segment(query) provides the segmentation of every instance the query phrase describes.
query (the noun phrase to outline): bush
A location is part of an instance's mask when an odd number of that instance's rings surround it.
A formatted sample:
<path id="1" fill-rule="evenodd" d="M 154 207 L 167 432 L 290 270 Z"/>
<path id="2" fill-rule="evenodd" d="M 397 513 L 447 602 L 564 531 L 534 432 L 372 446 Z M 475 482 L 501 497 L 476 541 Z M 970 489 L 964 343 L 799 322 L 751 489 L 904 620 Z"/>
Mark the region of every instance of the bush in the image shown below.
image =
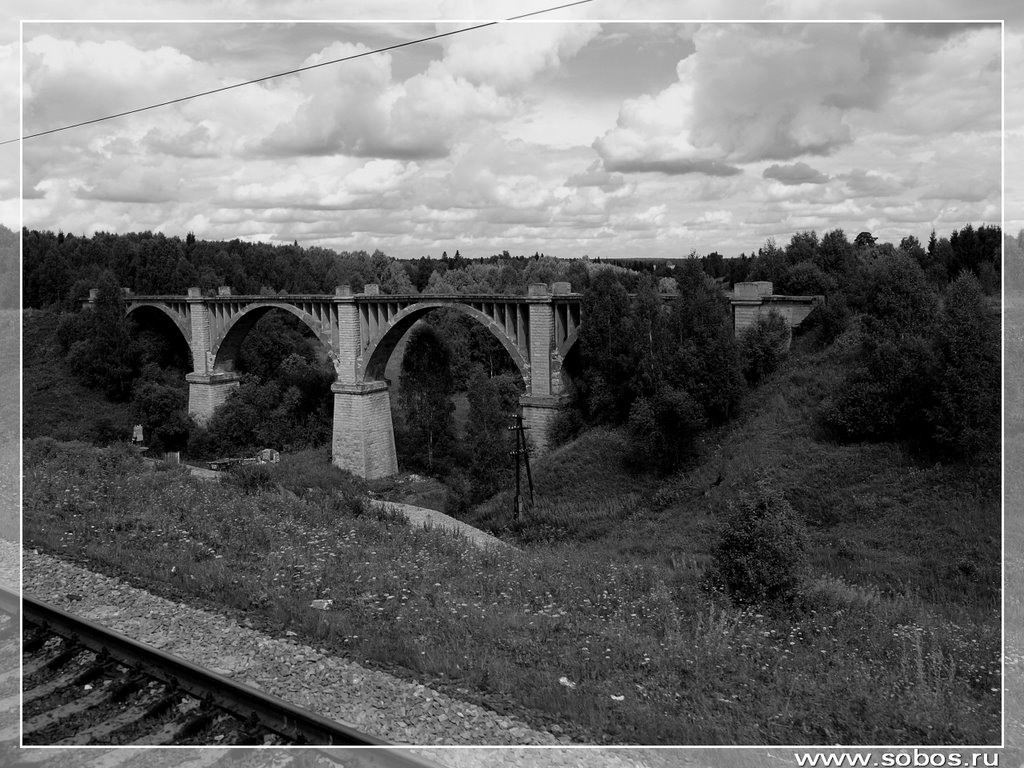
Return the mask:
<path id="1" fill-rule="evenodd" d="M 739 343 L 744 376 L 749 384 L 755 385 L 775 371 L 788 352 L 791 338 L 791 329 L 783 317 L 772 310 L 767 316 L 758 318 L 756 322 L 742 332 Z"/>
<path id="2" fill-rule="evenodd" d="M 854 370 L 823 403 L 818 415 L 819 423 L 840 440 L 886 440 L 903 439 L 918 441 L 926 436 L 925 413 L 929 406 L 939 377 L 933 344 L 930 339 L 917 336 L 907 336 L 897 341 L 870 342 L 862 352 L 862 360 Z"/>
<path id="3" fill-rule="evenodd" d="M 89 427 L 87 439 L 94 444 L 105 447 L 118 442 L 127 442 L 130 438 L 130 434 L 115 424 L 113 420 L 108 416 L 99 416 L 92 421 Z"/>
<path id="4" fill-rule="evenodd" d="M 855 309 L 864 313 L 865 330 L 876 339 L 896 340 L 909 334 L 930 335 L 939 301 L 937 292 L 929 284 L 923 271 L 912 258 L 901 252 L 880 257 L 863 268 L 851 288 L 849 295 L 851 303 Z"/>
<path id="5" fill-rule="evenodd" d="M 558 447 L 571 441 L 581 434 L 585 426 L 583 416 L 578 407 L 571 405 L 559 410 L 551 424 L 548 437 L 550 447 Z"/>
<path id="6" fill-rule="evenodd" d="M 942 367 L 934 388 L 934 403 L 926 413 L 932 441 L 941 451 L 956 457 L 974 457 L 998 451 L 1000 432 L 1000 368 L 1001 358 L 999 317 L 987 305 L 981 285 L 971 272 L 965 272 L 947 287 L 937 335 L 938 354 Z"/>
<path id="7" fill-rule="evenodd" d="M 458 517 L 468 512 L 477 497 L 474 480 L 467 472 L 461 469 L 455 469 L 446 476 L 445 481 L 446 489 L 444 505 L 444 512 L 450 516 Z"/>
<path id="8" fill-rule="evenodd" d="M 754 495 L 742 494 L 738 503 L 731 504 L 724 519 L 721 538 L 713 554 L 713 563 L 710 577 L 713 585 L 725 591 L 739 605 L 771 605 L 790 601 L 796 594 L 798 585 L 807 561 L 808 536 L 804 524 L 788 501 L 765 481 L 759 481 Z"/>
<path id="9" fill-rule="evenodd" d="M 685 390 L 674 390 L 663 386 L 650 398 L 641 397 L 631 406 L 628 424 L 631 463 L 638 468 L 651 469 L 665 475 L 677 469 L 683 461 L 696 453 L 695 443 L 697 435 L 705 425 L 702 407 Z"/>
<path id="10" fill-rule="evenodd" d="M 229 470 L 225 477 L 229 484 L 234 485 L 247 494 L 257 494 L 269 490 L 275 489 L 277 486 L 268 467 L 261 465 L 236 465 Z"/>
<path id="11" fill-rule="evenodd" d="M 834 294 L 825 301 L 816 305 L 802 326 L 815 333 L 817 343 L 822 346 L 830 344 L 840 337 L 849 325 L 851 314 L 844 294 Z"/>

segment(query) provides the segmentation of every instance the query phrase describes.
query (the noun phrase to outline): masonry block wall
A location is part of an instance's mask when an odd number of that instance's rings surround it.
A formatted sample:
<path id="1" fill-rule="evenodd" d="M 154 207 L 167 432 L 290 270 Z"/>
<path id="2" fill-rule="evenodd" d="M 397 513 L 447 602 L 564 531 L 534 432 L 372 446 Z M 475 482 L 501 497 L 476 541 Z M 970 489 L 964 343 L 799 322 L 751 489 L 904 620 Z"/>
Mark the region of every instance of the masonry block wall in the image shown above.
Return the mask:
<path id="1" fill-rule="evenodd" d="M 533 450 L 531 455 L 539 456 L 546 452 L 551 446 L 549 437 L 553 423 L 565 401 L 563 397 L 550 396 L 534 397 L 525 395 L 519 399 L 522 407 L 523 424 L 527 429 L 526 436 L 529 444 Z"/>
<path id="2" fill-rule="evenodd" d="M 188 410 L 190 415 L 200 424 L 206 424 L 212 416 L 216 408 L 225 402 L 231 391 L 239 385 L 240 375 L 229 373 L 216 375 L 189 373 L 185 376 L 189 384 L 189 397 Z"/>
<path id="3" fill-rule="evenodd" d="M 193 372 L 202 374 L 209 373 L 213 367 L 210 357 L 211 348 L 209 308 L 202 300 L 199 288 L 189 288 L 189 310 L 191 329 L 191 350 L 193 362 Z"/>
<path id="4" fill-rule="evenodd" d="M 780 296 L 772 295 L 773 283 L 766 281 L 739 283 L 735 284 L 732 302 L 735 335 L 739 336 L 745 329 L 756 323 L 759 318 L 771 312 L 775 312 L 782 316 L 791 328 L 800 324 L 810 313 L 816 305 L 824 300 L 824 296 Z"/>
<path id="5" fill-rule="evenodd" d="M 332 438 L 332 458 L 335 465 L 367 479 L 374 479 L 396 474 L 398 469 L 388 387 L 387 382 L 372 382 L 367 384 L 347 385 L 338 382 L 331 386 L 334 396 L 334 408 Z"/>

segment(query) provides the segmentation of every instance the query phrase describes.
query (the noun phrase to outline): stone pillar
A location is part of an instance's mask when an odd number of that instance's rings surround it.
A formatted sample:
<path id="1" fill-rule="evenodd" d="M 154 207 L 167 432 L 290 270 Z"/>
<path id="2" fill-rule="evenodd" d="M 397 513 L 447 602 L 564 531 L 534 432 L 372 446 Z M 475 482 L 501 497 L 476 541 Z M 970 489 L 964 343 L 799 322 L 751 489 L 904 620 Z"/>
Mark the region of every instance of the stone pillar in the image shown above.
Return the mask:
<path id="1" fill-rule="evenodd" d="M 548 437 L 553 420 L 566 399 L 561 393 L 561 381 L 553 381 L 553 377 L 560 377 L 559 371 L 555 370 L 554 313 L 552 301 L 546 284 L 530 284 L 527 295 L 532 299 L 544 299 L 532 301 L 529 305 L 529 333 L 530 389 L 520 400 L 524 424 L 529 430 L 526 434 L 536 456 L 545 453 L 550 442 Z"/>
<path id="2" fill-rule="evenodd" d="M 358 361 L 361 353 L 359 312 L 350 285 L 336 286 L 334 301 L 337 317 L 337 326 L 332 331 L 332 335 L 337 334 L 332 340 L 332 345 L 337 352 L 335 363 L 338 384 L 355 384 L 358 380 Z"/>
<path id="3" fill-rule="evenodd" d="M 334 407 L 332 445 L 332 459 L 334 464 L 340 468 L 367 479 L 374 479 L 396 474 L 398 470 L 391 413 L 388 383 L 384 381 L 374 381 L 360 384 L 348 384 L 336 382 L 331 386 L 334 397 Z"/>
<path id="4" fill-rule="evenodd" d="M 188 301 L 191 332 L 191 348 L 193 367 L 193 372 L 199 374 L 206 374 L 212 372 L 214 365 L 211 352 L 211 333 L 209 308 L 202 296 L 199 288 L 193 287 L 188 289 Z"/>
<path id="5" fill-rule="evenodd" d="M 214 361 L 211 349 L 211 336 L 209 308 L 202 296 L 199 287 L 190 287 L 188 291 L 188 300 L 191 329 L 191 347 L 193 371 L 185 376 L 189 386 L 189 413 L 200 424 L 206 424 L 212 416 L 216 407 L 223 403 L 232 389 L 239 385 L 240 376 L 233 371 L 221 372 L 214 370 Z"/>
<path id="6" fill-rule="evenodd" d="M 554 321 L 552 304 L 546 284 L 530 284 L 527 295 L 532 299 L 547 299 L 543 301 L 534 301 L 529 304 L 529 341 L 530 387 L 529 394 L 535 396 L 548 396 L 552 394 L 551 381 L 551 358 L 554 347 Z"/>
<path id="7" fill-rule="evenodd" d="M 527 439 L 532 449 L 531 456 L 539 456 L 547 452 L 550 445 L 550 433 L 553 422 L 560 409 L 567 401 L 566 396 L 552 395 L 541 396 L 523 395 L 520 400 L 524 426 L 529 429 L 526 433 Z"/>
<path id="8" fill-rule="evenodd" d="M 206 424 L 212 416 L 216 408 L 225 402 L 230 392 L 239 385 L 240 375 L 234 372 L 202 373 L 193 372 L 186 375 L 186 380 L 189 384 L 189 401 L 188 406 L 189 414 L 200 424 Z"/>
<path id="9" fill-rule="evenodd" d="M 360 382 L 359 359 L 363 350 L 360 329 L 359 308 L 349 286 L 337 286 L 334 301 L 337 314 L 337 327 L 331 332 L 337 334 L 335 338 L 337 380 L 331 385 L 334 396 L 334 410 L 332 436 L 332 460 L 335 465 L 367 479 L 373 479 L 396 474 L 398 470 L 390 403 L 389 384 L 385 381 Z"/>

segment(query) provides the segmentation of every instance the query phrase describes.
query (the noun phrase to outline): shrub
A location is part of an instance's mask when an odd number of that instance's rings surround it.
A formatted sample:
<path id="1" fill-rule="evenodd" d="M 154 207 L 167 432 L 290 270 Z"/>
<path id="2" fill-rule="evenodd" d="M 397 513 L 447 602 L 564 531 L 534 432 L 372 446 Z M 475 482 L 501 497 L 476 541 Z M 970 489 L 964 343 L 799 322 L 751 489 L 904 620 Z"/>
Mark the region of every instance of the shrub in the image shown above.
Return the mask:
<path id="1" fill-rule="evenodd" d="M 96 417 L 89 426 L 88 435 L 89 441 L 100 446 L 107 446 L 117 442 L 128 441 L 131 435 L 117 425 L 110 417 L 105 415 Z"/>
<path id="2" fill-rule="evenodd" d="M 1000 423 L 1000 332 L 998 315 L 988 308 L 981 285 L 971 272 L 965 272 L 947 287 L 937 333 L 937 346 L 942 368 L 936 382 L 933 406 L 927 410 L 927 418 L 932 440 L 939 449 L 951 455 L 962 457 L 976 456 L 998 450 Z"/>
<path id="3" fill-rule="evenodd" d="M 231 468 L 225 476 L 228 483 L 237 487 L 247 494 L 257 494 L 277 487 L 270 471 L 265 465 L 237 465 Z"/>
<path id="4" fill-rule="evenodd" d="M 764 481 L 759 481 L 754 494 L 742 494 L 738 503 L 730 504 L 724 519 L 721 538 L 714 552 L 710 577 L 713 585 L 724 590 L 737 603 L 743 605 L 770 605 L 789 601 L 796 593 L 800 577 L 807 563 L 808 537 L 804 523 L 784 496 Z"/>
<path id="5" fill-rule="evenodd" d="M 576 406 L 568 406 L 559 410 L 551 424 L 548 437 L 551 447 L 558 447 L 565 444 L 574 439 L 583 431 L 585 424 L 582 413 Z"/>
<path id="6" fill-rule="evenodd" d="M 851 314 L 845 296 L 841 294 L 834 294 L 825 301 L 816 305 L 802 326 L 816 333 L 817 343 L 823 346 L 830 344 L 840 337 L 849 325 Z"/>
<path id="7" fill-rule="evenodd" d="M 929 335 L 938 304 L 938 296 L 918 264 L 903 252 L 880 257 L 863 268 L 850 290 L 850 300 L 854 308 L 865 313 L 865 327 L 869 334 L 878 339 L 898 339 L 906 335 Z"/>
<path id="8" fill-rule="evenodd" d="M 446 514 L 457 517 L 465 514 L 470 508 L 474 502 L 478 500 L 474 480 L 467 472 L 461 469 L 455 469 L 446 476 L 445 481 L 446 489 L 444 505 L 444 510 Z"/>
<path id="9" fill-rule="evenodd" d="M 768 315 L 760 318 L 742 332 L 739 344 L 744 376 L 749 384 L 755 385 L 775 371 L 788 352 L 791 336 L 791 329 L 783 317 L 772 310 Z"/>
<path id="10" fill-rule="evenodd" d="M 818 415 L 819 423 L 840 440 L 888 440 L 901 439 L 919 441 L 927 435 L 925 414 L 932 400 L 939 376 L 933 341 L 925 337 L 908 335 L 896 340 L 877 343 L 869 339 L 861 354 L 861 362 L 823 404 Z"/>
<path id="11" fill-rule="evenodd" d="M 631 463 L 638 467 L 666 474 L 678 468 L 684 460 L 694 454 L 696 437 L 705 425 L 702 407 L 686 391 L 672 389 L 663 386 L 650 398 L 639 398 L 630 409 L 628 428 L 631 457 Z"/>
<path id="12" fill-rule="evenodd" d="M 311 491 L 315 491 L 330 495 L 338 495 L 348 497 L 361 497 L 367 493 L 366 481 L 334 465 L 330 446 L 324 446 L 319 448 L 283 454 L 277 464 L 267 465 L 275 482 L 279 485 L 301 497 Z"/>

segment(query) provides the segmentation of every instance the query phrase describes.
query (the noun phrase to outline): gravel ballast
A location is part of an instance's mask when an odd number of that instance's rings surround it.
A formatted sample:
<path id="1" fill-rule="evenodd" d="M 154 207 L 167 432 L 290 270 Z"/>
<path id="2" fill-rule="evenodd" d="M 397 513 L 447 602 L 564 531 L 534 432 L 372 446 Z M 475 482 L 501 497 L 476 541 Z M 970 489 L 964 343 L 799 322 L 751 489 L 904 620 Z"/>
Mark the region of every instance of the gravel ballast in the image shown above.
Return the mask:
<path id="1" fill-rule="evenodd" d="M 705 760 L 694 760 L 685 750 L 573 747 L 564 745 L 552 734 L 536 730 L 521 722 L 417 684 L 325 653 L 292 640 L 270 637 L 217 614 L 166 599 L 35 550 L 24 550 L 23 593 L 205 666 L 328 717 L 345 720 L 381 738 L 398 743 L 426 745 L 409 751 L 450 768 L 544 768 L 593 766 L 597 768 L 661 768 L 707 764 Z M 12 764 L 101 768 L 230 766 L 234 768 L 301 766 L 349 764 L 345 755 L 350 753 L 353 765 L 362 765 L 365 752 L 335 748 L 335 760 L 325 760 L 307 748 L 172 748 L 60 748 L 19 749 L 15 739 L 17 710 L 0 713 L 0 728 L 8 732 L 0 740 L 0 765 Z M 0 577 L 10 586 L 16 586 L 18 545 L 0 540 Z"/>
<path id="2" fill-rule="evenodd" d="M 240 625 L 229 618 L 159 597 L 106 576 L 92 572 L 50 556 L 27 550 L 24 555 L 24 593 L 120 632 L 129 637 L 208 668 L 216 672 L 389 741 L 410 744 L 457 744 L 476 745 L 565 743 L 552 734 L 531 729 L 526 724 L 469 703 L 460 702 L 443 693 L 326 653 L 288 638 L 278 639 Z"/>

